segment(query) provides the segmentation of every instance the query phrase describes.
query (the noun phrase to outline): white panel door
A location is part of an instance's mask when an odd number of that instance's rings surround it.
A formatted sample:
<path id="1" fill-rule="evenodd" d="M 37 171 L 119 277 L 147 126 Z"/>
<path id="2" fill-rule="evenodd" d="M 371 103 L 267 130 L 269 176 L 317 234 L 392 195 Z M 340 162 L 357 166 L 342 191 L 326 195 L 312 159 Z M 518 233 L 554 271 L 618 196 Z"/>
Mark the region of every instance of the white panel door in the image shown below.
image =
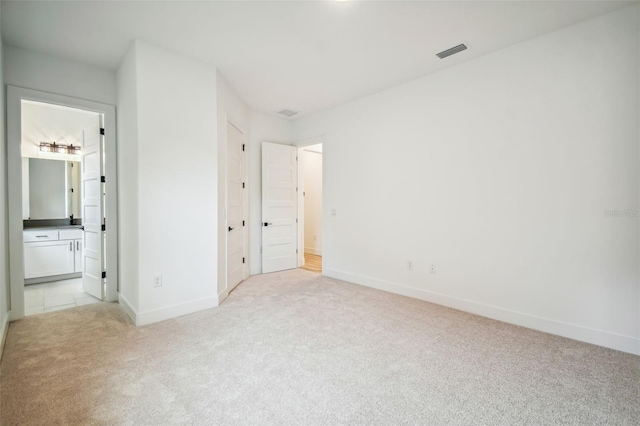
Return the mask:
<path id="1" fill-rule="evenodd" d="M 238 285 L 244 278 L 244 264 L 245 260 L 244 243 L 245 222 L 244 217 L 244 167 L 243 136 L 242 132 L 229 122 L 227 122 L 227 266 L 227 289 L 230 291 Z"/>
<path id="2" fill-rule="evenodd" d="M 96 298 L 103 299 L 103 282 L 102 273 L 104 269 L 103 252 L 104 244 L 102 227 L 104 215 L 103 204 L 103 185 L 101 181 L 103 170 L 103 162 L 102 137 L 100 133 L 100 123 L 97 122 L 95 128 L 85 129 L 83 135 L 81 170 L 82 221 L 84 229 L 83 236 L 82 265 L 82 274 L 83 290 Z"/>
<path id="3" fill-rule="evenodd" d="M 291 146 L 262 142 L 262 272 L 266 273 L 295 268 L 297 267 L 297 223 L 297 149 Z"/>

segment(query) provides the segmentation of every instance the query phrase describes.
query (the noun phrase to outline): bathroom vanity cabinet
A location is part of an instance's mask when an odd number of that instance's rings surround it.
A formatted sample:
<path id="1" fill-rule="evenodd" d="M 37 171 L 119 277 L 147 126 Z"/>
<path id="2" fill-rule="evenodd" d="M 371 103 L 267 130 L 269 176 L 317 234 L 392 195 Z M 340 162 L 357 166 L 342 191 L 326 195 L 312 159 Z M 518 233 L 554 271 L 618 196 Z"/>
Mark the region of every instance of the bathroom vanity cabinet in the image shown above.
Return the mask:
<path id="1" fill-rule="evenodd" d="M 78 228 L 40 228 L 38 229 L 25 229 L 23 234 L 24 238 L 25 279 L 30 279 L 82 273 L 82 231 Z"/>

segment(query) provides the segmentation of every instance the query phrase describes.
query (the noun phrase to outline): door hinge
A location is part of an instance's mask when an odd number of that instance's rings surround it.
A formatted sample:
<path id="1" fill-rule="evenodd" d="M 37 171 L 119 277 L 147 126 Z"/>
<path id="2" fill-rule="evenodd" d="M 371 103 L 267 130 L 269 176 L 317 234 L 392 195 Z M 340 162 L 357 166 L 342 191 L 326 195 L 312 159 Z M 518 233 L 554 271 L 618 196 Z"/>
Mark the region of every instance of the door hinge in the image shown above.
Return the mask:
<path id="1" fill-rule="evenodd" d="M 298 254 L 298 249 L 296 249 L 296 254 Z"/>
<path id="2" fill-rule="evenodd" d="M 101 183 L 105 183 L 106 182 L 106 178 L 105 176 L 101 176 Z"/>
<path id="3" fill-rule="evenodd" d="M 245 226 L 245 222 L 243 219 L 242 224 L 243 228 Z"/>
<path id="4" fill-rule="evenodd" d="M 242 151 L 245 151 L 245 144 L 242 144 Z"/>
<path id="5" fill-rule="evenodd" d="M 298 219 L 296 217 L 296 223 L 298 223 Z"/>
<path id="6" fill-rule="evenodd" d="M 245 188 L 245 184 L 243 181 L 242 186 L 243 190 Z"/>
<path id="7" fill-rule="evenodd" d="M 73 187 L 72 189 L 71 187 L 70 192 L 73 193 L 74 191 Z"/>
<path id="8" fill-rule="evenodd" d="M 298 192 L 298 187 L 296 187 L 296 192 Z"/>
<path id="9" fill-rule="evenodd" d="M 101 230 L 104 231 L 106 231 L 106 225 L 104 224 L 101 225 Z"/>
<path id="10" fill-rule="evenodd" d="M 105 135 L 105 130 L 104 128 L 100 128 L 100 135 Z"/>
<path id="11" fill-rule="evenodd" d="M 245 263 L 245 259 L 243 256 L 242 261 L 243 265 Z"/>
<path id="12" fill-rule="evenodd" d="M 106 279 L 107 275 L 107 273 L 108 272 L 104 271 L 102 273 L 102 278 L 105 279 Z"/>

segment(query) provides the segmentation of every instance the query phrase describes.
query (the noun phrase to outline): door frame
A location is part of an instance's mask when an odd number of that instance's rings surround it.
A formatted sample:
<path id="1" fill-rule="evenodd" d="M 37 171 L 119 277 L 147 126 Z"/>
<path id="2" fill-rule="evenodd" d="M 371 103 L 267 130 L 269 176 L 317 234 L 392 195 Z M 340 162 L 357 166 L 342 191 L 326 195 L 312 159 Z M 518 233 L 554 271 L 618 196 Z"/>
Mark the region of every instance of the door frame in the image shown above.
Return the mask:
<path id="1" fill-rule="evenodd" d="M 249 266 L 250 262 L 250 252 L 249 248 L 250 240 L 249 235 L 250 231 L 249 204 L 249 186 L 248 171 L 249 165 L 248 161 L 249 155 L 249 145 L 246 132 L 242 128 L 227 112 L 225 115 L 224 140 L 224 162 L 225 166 L 224 177 L 225 184 L 224 185 L 225 196 L 224 200 L 225 206 L 224 223 L 225 225 L 223 229 L 225 245 L 224 246 L 225 253 L 224 274 L 224 299 L 232 289 L 229 289 L 228 278 L 228 267 L 227 269 L 229 255 L 228 244 L 228 232 L 226 232 L 229 225 L 228 220 L 228 185 L 229 181 L 228 152 L 228 138 L 227 125 L 231 125 L 241 133 L 244 147 L 243 156 L 243 179 L 245 186 L 243 193 L 243 215 L 245 219 L 246 226 L 243 227 L 243 254 L 246 259 L 243 268 L 243 280 L 246 280 L 250 274 Z"/>
<path id="2" fill-rule="evenodd" d="M 108 273 L 105 297 L 108 302 L 118 301 L 118 232 L 116 146 L 116 119 L 115 106 L 16 86 L 7 85 L 7 182 L 8 204 L 9 264 L 10 296 L 10 320 L 14 321 L 23 318 L 25 313 L 24 302 L 24 270 L 22 202 L 21 119 L 21 100 L 27 100 L 58 105 L 91 111 L 104 115 L 104 128 L 105 174 L 108 178 L 105 195 L 105 214 L 108 219 L 106 230 L 106 251 L 105 256 Z"/>

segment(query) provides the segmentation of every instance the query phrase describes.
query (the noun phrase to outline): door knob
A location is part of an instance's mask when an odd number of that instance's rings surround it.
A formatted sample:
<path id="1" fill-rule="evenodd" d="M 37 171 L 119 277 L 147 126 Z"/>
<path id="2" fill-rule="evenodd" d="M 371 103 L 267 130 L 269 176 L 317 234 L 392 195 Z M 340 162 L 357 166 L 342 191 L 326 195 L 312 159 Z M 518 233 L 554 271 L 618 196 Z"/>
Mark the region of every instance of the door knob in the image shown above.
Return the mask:
<path id="1" fill-rule="evenodd" d="M 272 225 L 274 224 L 269 222 L 265 222 L 264 221 L 263 226 L 267 226 Z"/>
<path id="2" fill-rule="evenodd" d="M 231 227 L 228 227 L 228 230 L 229 232 L 233 230 L 235 228 Z"/>

